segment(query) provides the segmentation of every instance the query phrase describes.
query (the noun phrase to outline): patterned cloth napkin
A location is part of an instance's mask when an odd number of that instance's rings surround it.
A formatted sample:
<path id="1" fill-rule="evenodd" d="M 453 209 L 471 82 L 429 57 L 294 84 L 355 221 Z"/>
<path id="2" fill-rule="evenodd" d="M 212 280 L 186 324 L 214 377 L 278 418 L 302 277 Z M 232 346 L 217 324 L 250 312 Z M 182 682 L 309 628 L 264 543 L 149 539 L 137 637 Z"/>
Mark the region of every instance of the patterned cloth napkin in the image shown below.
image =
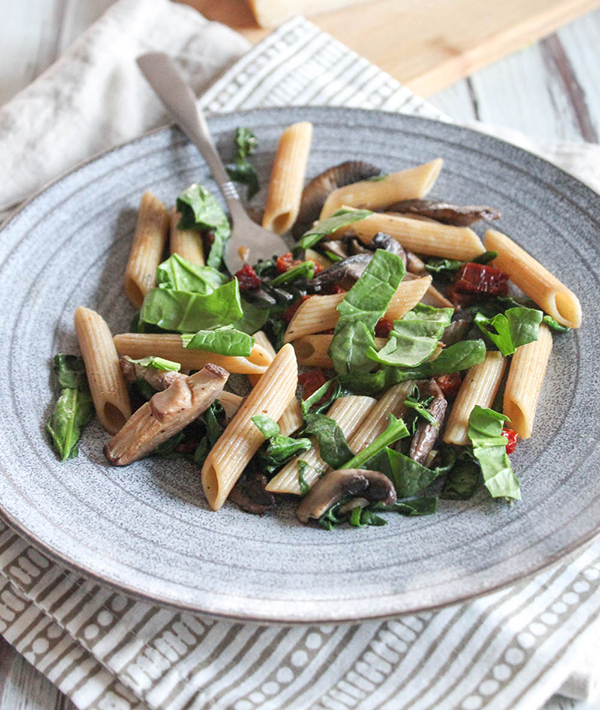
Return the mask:
<path id="1" fill-rule="evenodd" d="M 217 621 L 136 601 L 55 564 L 0 522 L 0 633 L 83 710 L 178 710 L 184 708 L 230 710 L 462 709 L 533 710 L 558 690 L 581 698 L 593 696 L 597 677 L 586 659 L 595 657 L 600 628 L 600 541 L 575 557 L 517 585 L 469 603 L 388 621 L 352 625 L 285 628 Z M 162 0 L 121 0 L 53 68 L 0 112 L 0 204 L 9 206 L 75 162 L 165 121 L 164 113 L 141 79 L 130 71 L 134 55 L 160 47 L 175 55 L 198 88 L 247 49 L 246 42 L 226 29 L 208 22 L 191 10 Z M 241 58 L 200 99 L 211 113 L 278 105 L 330 105 L 382 109 L 442 118 L 437 111 L 365 60 L 302 18 L 294 18 Z M 581 175 L 600 189 L 600 152 L 597 147 L 552 147 L 542 153 Z M 11 175 L 10 168 L 34 143 L 48 159 L 33 176 L 30 169 Z M 33 121 L 16 123 L 16 116 L 31 116 Z"/>

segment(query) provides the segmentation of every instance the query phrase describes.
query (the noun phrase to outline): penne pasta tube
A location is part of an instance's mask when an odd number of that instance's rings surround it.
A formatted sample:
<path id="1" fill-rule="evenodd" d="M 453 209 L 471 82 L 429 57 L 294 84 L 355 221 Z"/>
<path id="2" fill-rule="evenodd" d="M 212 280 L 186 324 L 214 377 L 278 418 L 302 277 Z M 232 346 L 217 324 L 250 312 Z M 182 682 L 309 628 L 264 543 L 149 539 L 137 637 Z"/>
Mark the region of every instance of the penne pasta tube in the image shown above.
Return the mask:
<path id="1" fill-rule="evenodd" d="M 218 396 L 218 400 L 224 409 L 227 420 L 232 419 L 239 409 L 244 399 L 244 398 L 233 393 L 224 391 Z"/>
<path id="2" fill-rule="evenodd" d="M 284 436 L 288 436 L 301 427 L 303 423 L 303 418 L 299 403 L 296 398 L 293 398 L 278 422 L 280 429 L 280 434 Z M 259 331 L 254 334 L 255 342 L 260 345 L 273 359 L 276 355 L 274 348 L 266 335 L 263 331 Z M 247 376 L 252 386 L 256 386 L 262 375 L 252 374 Z"/>
<path id="3" fill-rule="evenodd" d="M 553 344 L 551 332 L 546 325 L 540 325 L 538 340 L 519 347 L 512 358 L 504 396 L 503 413 L 510 418 L 510 427 L 523 439 L 531 438 L 537 405 L 545 376 Z"/>
<path id="4" fill-rule="evenodd" d="M 392 387 L 385 393 L 370 412 L 360 427 L 348 443 L 353 453 L 357 454 L 369 445 L 386 430 L 389 420 L 389 415 L 392 414 L 399 419 L 404 417 L 408 410 L 405 404 L 406 399 L 413 389 L 416 383 L 414 380 L 408 380 Z"/>
<path id="5" fill-rule="evenodd" d="M 379 210 L 402 200 L 423 198 L 430 192 L 443 166 L 443 159 L 437 159 L 428 163 L 387 175 L 381 179 L 361 181 L 339 188 L 330 193 L 324 205 L 320 215 L 320 219 L 325 219 L 344 206 L 375 210 Z"/>
<path id="6" fill-rule="evenodd" d="M 258 427 L 252 421 L 252 417 L 259 414 L 267 415 L 277 422 L 296 393 L 298 377 L 298 368 L 293 348 L 285 344 L 270 365 L 267 371 L 245 401 L 208 455 L 202 469 L 202 485 L 209 504 L 215 510 L 219 511 L 239 477 L 265 439 Z"/>
<path id="7" fill-rule="evenodd" d="M 178 225 L 182 215 L 174 208 L 172 208 L 170 218 L 170 250 L 171 254 L 177 254 L 183 258 L 191 262 L 201 266 L 205 265 L 203 242 L 200 233 L 194 230 L 179 230 Z"/>
<path id="8" fill-rule="evenodd" d="M 266 204 L 262 222 L 262 226 L 278 234 L 282 234 L 290 229 L 297 218 L 300 206 L 306 169 L 312 137 L 313 125 L 307 121 L 290 125 L 283 133 L 280 138 L 271 174 Z"/>
<path id="9" fill-rule="evenodd" d="M 314 295 L 301 304 L 289 324 L 284 337 L 284 342 L 290 342 L 302 336 L 321 332 L 335 327 L 339 318 L 337 307 L 347 294 L 343 292 L 342 293 L 323 296 Z M 409 311 L 417 305 L 431 286 L 432 279 L 429 275 L 421 278 L 410 278 L 402 281 L 390 301 L 384 317 L 389 320 L 396 320 L 401 318 Z"/>
<path id="10" fill-rule="evenodd" d="M 300 365 L 308 367 L 317 367 L 325 369 L 333 369 L 333 364 L 329 356 L 328 351 L 334 335 L 328 334 L 314 334 L 301 337 L 292 342 Z M 378 350 L 382 348 L 388 340 L 384 338 L 375 338 L 375 346 Z"/>
<path id="11" fill-rule="evenodd" d="M 419 302 L 423 304 L 439 308 L 455 308 L 454 304 L 444 296 L 432 285 L 430 285 L 425 292 Z M 415 281 L 422 277 L 417 276 L 411 273 L 406 273 L 403 281 Z"/>
<path id="12" fill-rule="evenodd" d="M 127 297 L 136 308 L 141 308 L 146 293 L 152 288 L 156 286 L 156 270 L 162 259 L 170 223 L 169 213 L 163 203 L 147 190 L 143 196 L 140 205 L 135 233 L 124 276 L 124 286 Z"/>
<path id="13" fill-rule="evenodd" d="M 382 232 L 391 236 L 395 239 L 406 249 L 420 254 L 443 257 L 461 260 L 468 260 L 482 254 L 485 250 L 478 235 L 470 227 L 457 227 L 434 222 L 426 222 L 391 214 L 376 213 L 351 225 L 352 229 L 365 244 L 369 243 L 377 233 Z"/>
<path id="14" fill-rule="evenodd" d="M 121 369 L 117 352 L 108 325 L 98 313 L 88 308 L 78 307 L 75 313 L 74 322 L 79 346 L 84 362 L 91 394 L 98 417 L 103 427 L 111 434 L 115 434 L 120 430 L 131 415 L 131 409 L 127 387 Z"/>
<path id="15" fill-rule="evenodd" d="M 466 445 L 470 443 L 468 435 L 468 423 L 471 412 L 476 405 L 486 408 L 491 406 L 497 394 L 506 366 L 506 358 L 499 352 L 490 351 L 483 362 L 470 368 L 461 386 L 449 416 L 443 438 L 444 442 L 451 444 Z"/>
<path id="16" fill-rule="evenodd" d="M 244 374 L 263 374 L 273 358 L 259 345 L 255 345 L 249 357 L 227 356 L 221 355 L 208 351 L 184 347 L 180 335 L 173 334 L 125 333 L 114 336 L 114 344 L 118 353 L 136 359 L 152 356 L 157 356 L 180 363 L 183 370 L 199 370 L 209 363 L 219 365 L 231 373 Z"/>
<path id="17" fill-rule="evenodd" d="M 547 313 L 561 324 L 574 328 L 580 327 L 582 319 L 581 305 L 577 296 L 536 260 L 507 236 L 495 230 L 487 230 L 485 237 L 486 249 L 498 252 L 498 257 L 493 261 L 493 265 L 508 274 L 512 282 L 518 287 Z"/>
<path id="18" fill-rule="evenodd" d="M 312 436 L 313 447 L 290 461 L 281 470 L 266 486 L 266 490 L 275 493 L 286 493 L 300 495 L 301 489 L 298 477 L 298 460 L 305 461 L 309 466 L 304 475 L 304 482 L 310 487 L 321 477 L 329 467 L 320 457 L 318 444 Z M 376 400 L 370 397 L 360 396 L 348 396 L 336 400 L 326 415 L 335 420 L 344 434 L 347 440 L 351 439 L 376 404 Z"/>

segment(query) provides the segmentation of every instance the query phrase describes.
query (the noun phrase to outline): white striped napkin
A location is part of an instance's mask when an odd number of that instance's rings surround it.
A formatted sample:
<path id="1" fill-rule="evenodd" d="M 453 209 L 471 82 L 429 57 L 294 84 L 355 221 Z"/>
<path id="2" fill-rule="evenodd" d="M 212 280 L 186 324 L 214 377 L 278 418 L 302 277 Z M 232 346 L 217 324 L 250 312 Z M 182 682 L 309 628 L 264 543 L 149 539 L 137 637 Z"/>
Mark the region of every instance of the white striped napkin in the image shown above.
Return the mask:
<path id="1" fill-rule="evenodd" d="M 581 697 L 591 694 L 594 677 L 583 662 L 600 632 L 600 541 L 576 557 L 531 579 L 478 600 L 439 611 L 360 625 L 287 628 L 238 624 L 212 620 L 135 601 L 54 564 L 0 522 L 0 633 L 83 710 L 177 710 L 185 708 L 228 710 L 304 710 L 391 709 L 533 710 L 562 686 Z M 333 105 L 383 109 L 441 118 L 437 112 L 381 71 L 301 18 L 294 18 L 240 59 L 201 99 L 212 112 L 280 105 Z"/>

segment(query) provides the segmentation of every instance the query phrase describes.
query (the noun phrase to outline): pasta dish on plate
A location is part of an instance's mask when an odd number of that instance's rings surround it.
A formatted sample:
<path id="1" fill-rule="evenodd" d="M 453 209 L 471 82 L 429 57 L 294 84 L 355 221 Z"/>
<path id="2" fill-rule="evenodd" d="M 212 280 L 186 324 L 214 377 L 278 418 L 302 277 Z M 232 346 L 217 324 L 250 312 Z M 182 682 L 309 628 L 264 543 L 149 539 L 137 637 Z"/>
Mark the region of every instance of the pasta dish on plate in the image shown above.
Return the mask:
<path id="1" fill-rule="evenodd" d="M 350 160 L 330 168 L 304 184 L 313 126 L 305 121 L 286 128 L 279 141 L 263 213 L 254 215 L 265 228 L 290 237 L 290 252 L 252 263 L 252 244 L 248 244 L 243 268 L 231 275 L 222 264 L 231 226 L 217 199 L 200 184 L 183 189 L 171 211 L 149 191 L 142 196 L 134 238 L 124 273 L 124 292 L 137 311 L 128 332 L 112 335 L 102 315 L 81 305 L 73 316 L 81 356 L 58 354 L 54 360 L 60 392 L 46 429 L 60 459 L 76 457 L 79 437 L 94 412 L 109 435 L 104 451 L 109 464 L 123 467 L 148 456 L 187 459 L 197 466 L 208 505 L 217 512 L 228 499 L 251 513 L 265 514 L 283 496 L 297 501 L 297 519 L 331 529 L 343 524 L 358 527 L 385 525 L 387 512 L 408 516 L 434 514 L 440 499 L 470 499 L 481 487 L 501 502 L 520 500 L 520 486 L 509 457 L 519 440 L 532 437 L 536 409 L 555 337 L 581 325 L 581 306 L 573 292 L 508 236 L 490 226 L 501 214 L 491 206 L 458 205 L 428 198 L 444 165 L 441 159 L 388 174 L 367 163 Z M 249 200 L 260 190 L 251 158 L 257 140 L 248 128 L 239 128 L 234 136 L 238 159 L 228 168 L 232 180 L 247 186 Z M 471 226 L 488 222 L 483 240 Z"/>

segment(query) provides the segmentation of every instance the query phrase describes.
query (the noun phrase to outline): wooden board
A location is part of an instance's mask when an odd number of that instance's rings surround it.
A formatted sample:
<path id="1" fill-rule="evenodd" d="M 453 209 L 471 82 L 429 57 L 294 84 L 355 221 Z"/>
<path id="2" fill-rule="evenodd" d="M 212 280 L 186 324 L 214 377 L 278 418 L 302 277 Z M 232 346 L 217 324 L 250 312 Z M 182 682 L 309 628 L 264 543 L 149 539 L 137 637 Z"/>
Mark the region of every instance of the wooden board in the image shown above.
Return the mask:
<path id="1" fill-rule="evenodd" d="M 389 73 L 421 96 L 428 96 L 481 68 L 549 34 L 578 16 L 600 5 L 600 0 L 371 0 L 373 1 L 310 17 L 314 23 Z M 244 0 L 183 0 L 197 9 L 210 19 L 220 21 L 241 32 L 254 42 L 261 39 L 270 31 L 259 28 Z"/>

